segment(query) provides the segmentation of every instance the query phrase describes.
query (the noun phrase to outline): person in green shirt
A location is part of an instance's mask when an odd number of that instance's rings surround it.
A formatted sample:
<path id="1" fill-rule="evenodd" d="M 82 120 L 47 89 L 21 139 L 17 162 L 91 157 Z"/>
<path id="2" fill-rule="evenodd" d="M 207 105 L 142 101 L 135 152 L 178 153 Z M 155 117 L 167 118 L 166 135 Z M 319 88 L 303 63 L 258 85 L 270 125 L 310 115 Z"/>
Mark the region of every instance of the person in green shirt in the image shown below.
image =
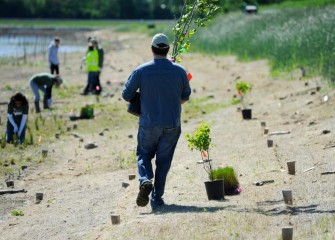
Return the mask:
<path id="1" fill-rule="evenodd" d="M 59 87 L 63 82 L 62 78 L 58 75 L 53 75 L 49 73 L 40 73 L 31 77 L 29 81 L 30 87 L 31 87 L 34 94 L 34 101 L 36 114 L 40 112 L 39 100 L 40 102 L 40 95 L 39 91 L 42 91 L 44 95 L 43 101 L 43 105 L 44 109 L 49 109 L 52 103 L 52 90 L 53 86 Z"/>
<path id="2" fill-rule="evenodd" d="M 98 86 L 98 75 L 100 70 L 99 65 L 99 55 L 97 50 L 90 41 L 88 51 L 85 60 L 86 67 L 86 71 L 88 74 L 87 79 L 87 83 L 85 87 L 80 94 L 83 95 L 88 95 L 86 94 L 91 93 L 95 94 L 97 89 L 94 88 Z"/>
<path id="3" fill-rule="evenodd" d="M 18 92 L 12 96 L 8 105 L 7 115 L 8 121 L 7 120 L 6 138 L 6 142 L 9 143 L 14 143 L 16 140 L 16 143 L 20 144 L 24 142 L 25 138 L 26 124 L 29 108 L 29 106 L 28 102 L 26 98 L 22 93 Z M 16 136 L 16 139 L 14 139 L 14 136 Z"/>
<path id="4" fill-rule="evenodd" d="M 100 76 L 103 68 L 104 62 L 104 49 L 100 46 L 98 45 L 98 41 L 94 38 L 92 38 L 91 41 L 94 48 L 97 49 L 98 53 L 98 62 L 99 70 L 97 78 L 97 80 L 95 88 L 95 92 L 96 94 L 100 94 L 102 90 L 102 87 L 100 81 Z"/>

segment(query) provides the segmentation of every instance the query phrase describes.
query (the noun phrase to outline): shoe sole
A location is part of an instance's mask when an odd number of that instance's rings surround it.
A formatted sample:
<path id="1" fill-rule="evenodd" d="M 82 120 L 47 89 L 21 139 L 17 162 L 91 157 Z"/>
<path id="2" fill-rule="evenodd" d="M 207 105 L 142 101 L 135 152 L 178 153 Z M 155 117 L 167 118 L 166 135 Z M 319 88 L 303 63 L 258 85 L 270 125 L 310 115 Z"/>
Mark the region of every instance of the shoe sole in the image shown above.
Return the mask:
<path id="1" fill-rule="evenodd" d="M 149 202 L 149 195 L 151 192 L 153 187 L 152 183 L 145 183 L 141 186 L 140 191 L 137 197 L 136 202 L 138 206 L 142 207 L 146 206 Z"/>

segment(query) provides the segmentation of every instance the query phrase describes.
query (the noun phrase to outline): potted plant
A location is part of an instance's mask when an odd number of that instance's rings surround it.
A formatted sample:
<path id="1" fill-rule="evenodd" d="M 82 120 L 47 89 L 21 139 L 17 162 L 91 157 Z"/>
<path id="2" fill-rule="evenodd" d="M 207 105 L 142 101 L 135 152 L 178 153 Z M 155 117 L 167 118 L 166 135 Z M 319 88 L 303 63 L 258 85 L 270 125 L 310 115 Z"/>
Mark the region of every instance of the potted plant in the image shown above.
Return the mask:
<path id="1" fill-rule="evenodd" d="M 242 115 L 243 119 L 251 119 L 252 117 L 252 111 L 249 107 L 248 109 L 248 103 L 247 98 L 248 94 L 252 89 L 252 85 L 250 84 L 246 81 L 241 80 L 236 83 L 236 88 L 240 97 L 240 101 L 242 105 L 243 109 L 242 110 Z"/>
<path id="2" fill-rule="evenodd" d="M 196 163 L 202 164 L 209 177 L 210 181 L 206 181 L 205 184 L 207 195 L 209 200 L 223 200 L 225 195 L 224 190 L 224 179 L 216 179 L 214 174 L 212 174 L 213 170 L 211 161 L 213 160 L 209 158 L 209 150 L 211 146 L 210 128 L 207 122 L 203 121 L 198 125 L 196 130 L 191 134 L 187 133 L 186 138 L 188 142 L 188 145 L 191 150 L 196 150 L 200 151 L 201 159 Z"/>
<path id="3" fill-rule="evenodd" d="M 230 166 L 225 166 L 227 167 L 220 167 L 212 170 L 211 174 L 210 172 L 211 178 L 212 179 L 224 179 L 224 186 L 225 194 L 228 195 L 232 195 L 240 193 L 239 182 L 236 174 L 234 168 Z"/>

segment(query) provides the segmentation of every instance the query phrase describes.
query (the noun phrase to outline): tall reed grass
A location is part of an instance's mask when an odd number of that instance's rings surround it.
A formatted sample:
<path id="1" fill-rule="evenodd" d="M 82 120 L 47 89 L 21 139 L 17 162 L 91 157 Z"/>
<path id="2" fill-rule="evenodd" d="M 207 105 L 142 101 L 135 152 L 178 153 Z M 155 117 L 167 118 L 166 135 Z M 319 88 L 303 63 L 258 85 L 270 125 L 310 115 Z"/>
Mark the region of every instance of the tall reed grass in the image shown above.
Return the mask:
<path id="1" fill-rule="evenodd" d="M 329 6 L 320 8 L 297 8 L 291 9 L 269 10 L 261 12 L 257 15 L 247 15 L 240 13 L 232 13 L 228 15 L 218 16 L 209 27 L 200 32 L 194 40 L 194 44 L 196 48 L 211 54 L 233 54 L 238 56 L 240 60 L 268 59 L 273 73 L 280 71 L 290 71 L 299 67 L 303 67 L 313 74 L 319 74 L 335 84 L 335 6 Z"/>

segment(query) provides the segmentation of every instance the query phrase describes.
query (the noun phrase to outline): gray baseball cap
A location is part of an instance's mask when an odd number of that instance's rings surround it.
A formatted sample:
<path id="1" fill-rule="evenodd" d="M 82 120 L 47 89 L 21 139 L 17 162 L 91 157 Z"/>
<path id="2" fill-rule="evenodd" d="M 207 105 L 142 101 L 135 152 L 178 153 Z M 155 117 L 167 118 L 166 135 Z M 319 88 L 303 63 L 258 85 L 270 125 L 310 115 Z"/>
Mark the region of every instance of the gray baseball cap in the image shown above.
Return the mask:
<path id="1" fill-rule="evenodd" d="M 162 33 L 159 33 L 155 35 L 152 39 L 152 46 L 158 48 L 164 48 L 169 47 L 169 43 L 168 39 L 166 35 Z M 164 44 L 167 46 L 160 46 L 160 44 Z"/>

